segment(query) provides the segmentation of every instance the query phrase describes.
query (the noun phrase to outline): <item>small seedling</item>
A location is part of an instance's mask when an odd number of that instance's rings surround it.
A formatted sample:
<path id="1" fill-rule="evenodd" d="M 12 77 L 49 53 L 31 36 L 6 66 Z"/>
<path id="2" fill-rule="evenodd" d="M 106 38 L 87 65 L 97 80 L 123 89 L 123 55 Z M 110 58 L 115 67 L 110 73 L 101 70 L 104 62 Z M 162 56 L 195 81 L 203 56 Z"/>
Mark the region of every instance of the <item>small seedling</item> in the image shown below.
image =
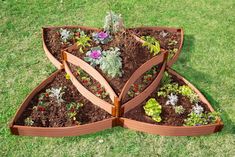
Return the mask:
<path id="1" fill-rule="evenodd" d="M 180 105 L 181 106 L 174 106 L 175 113 L 181 115 L 179 114 L 183 114 L 185 111 L 184 107 Z"/>
<path id="2" fill-rule="evenodd" d="M 82 103 L 78 103 L 72 102 L 68 104 L 67 103 L 67 107 L 66 105 L 67 109 L 69 118 L 73 120 L 74 121 L 76 121 L 76 117 L 78 110 L 84 105 Z"/>
<path id="3" fill-rule="evenodd" d="M 70 75 L 66 73 L 65 76 L 65 77 L 68 81 L 70 79 Z"/>
<path id="4" fill-rule="evenodd" d="M 131 97 L 137 96 L 139 93 L 140 95 L 140 93 L 142 90 L 143 86 L 140 84 L 132 84 L 130 88 L 130 89 L 127 94 Z"/>
<path id="5" fill-rule="evenodd" d="M 179 43 L 177 41 L 173 39 L 174 40 L 170 39 L 168 43 L 169 46 L 175 46 L 175 45 Z"/>
<path id="6" fill-rule="evenodd" d="M 27 117 L 24 121 L 24 124 L 27 126 L 33 126 L 34 122 L 31 117 Z"/>

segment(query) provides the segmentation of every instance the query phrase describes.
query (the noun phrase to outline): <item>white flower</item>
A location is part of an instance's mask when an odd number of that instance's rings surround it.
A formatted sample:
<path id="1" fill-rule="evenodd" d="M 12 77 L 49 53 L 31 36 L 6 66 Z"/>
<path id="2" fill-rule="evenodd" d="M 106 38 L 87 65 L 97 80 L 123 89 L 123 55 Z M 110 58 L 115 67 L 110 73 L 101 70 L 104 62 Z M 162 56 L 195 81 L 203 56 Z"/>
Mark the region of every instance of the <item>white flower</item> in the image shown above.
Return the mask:
<path id="1" fill-rule="evenodd" d="M 198 103 L 196 103 L 192 110 L 195 114 L 201 114 L 204 110 L 202 106 L 198 105 Z"/>
<path id="2" fill-rule="evenodd" d="M 171 94 L 167 96 L 168 98 L 167 103 L 166 101 L 166 105 L 172 104 L 170 105 L 175 106 L 177 104 L 178 100 L 178 96 L 171 93 Z"/>

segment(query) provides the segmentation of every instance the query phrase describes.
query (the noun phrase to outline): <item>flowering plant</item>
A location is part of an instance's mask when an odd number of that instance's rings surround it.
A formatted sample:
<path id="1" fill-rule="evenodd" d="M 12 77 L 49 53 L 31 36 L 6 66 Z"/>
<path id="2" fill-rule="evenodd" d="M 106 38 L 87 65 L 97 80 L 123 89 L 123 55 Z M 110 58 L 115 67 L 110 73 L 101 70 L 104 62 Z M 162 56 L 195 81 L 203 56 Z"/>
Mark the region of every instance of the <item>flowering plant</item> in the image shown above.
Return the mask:
<path id="1" fill-rule="evenodd" d="M 98 43 L 105 44 L 109 42 L 109 40 L 110 42 L 112 38 L 111 37 L 109 34 L 110 33 L 104 32 L 103 31 L 101 32 L 93 33 L 92 36 L 93 36 L 93 40 L 97 42 Z"/>
<path id="2" fill-rule="evenodd" d="M 102 56 L 102 51 L 100 47 L 92 47 L 94 48 L 90 48 L 92 49 L 86 53 L 86 57 L 84 57 L 84 59 L 86 62 L 90 62 L 90 65 L 95 66 L 99 64 L 100 64 L 100 60 Z"/>

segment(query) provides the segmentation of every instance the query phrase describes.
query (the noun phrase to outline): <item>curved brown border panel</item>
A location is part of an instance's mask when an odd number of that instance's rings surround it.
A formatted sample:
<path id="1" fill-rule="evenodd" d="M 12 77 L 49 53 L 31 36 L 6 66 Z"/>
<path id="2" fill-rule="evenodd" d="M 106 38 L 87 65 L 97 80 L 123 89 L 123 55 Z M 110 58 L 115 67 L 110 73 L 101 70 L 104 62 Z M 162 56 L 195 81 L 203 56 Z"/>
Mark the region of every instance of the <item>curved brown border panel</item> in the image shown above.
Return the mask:
<path id="1" fill-rule="evenodd" d="M 67 61 L 63 61 L 63 64 L 66 72 L 70 77 L 70 79 L 74 85 L 80 93 L 81 94 L 95 105 L 96 105 L 102 108 L 109 113 L 112 114 L 114 109 L 114 106 L 96 96 L 84 87 L 75 77 L 72 73 L 68 66 L 69 65 L 65 62 Z"/>
<path id="2" fill-rule="evenodd" d="M 135 97 L 130 100 L 124 104 L 122 106 L 124 114 L 126 112 L 127 112 L 138 105 L 142 102 L 156 89 L 159 84 L 165 70 L 166 66 L 166 62 L 164 62 L 158 75 L 152 83 L 142 92 Z M 136 70 L 128 81 L 125 85 L 120 97 L 124 98 L 131 85 L 132 84 L 145 72 L 151 68 L 153 66 L 159 64 L 159 63 L 164 61 L 165 55 L 166 54 L 161 54 L 155 58 L 153 58 L 144 64 L 138 69 Z"/>
<path id="3" fill-rule="evenodd" d="M 45 42 L 45 29 L 58 28 L 80 28 L 84 30 L 88 30 L 99 31 L 100 29 L 92 27 L 80 26 L 49 26 L 45 27 L 42 27 L 42 32 L 43 48 L 44 50 L 46 55 L 50 61 L 51 61 L 53 65 L 55 65 L 57 69 L 61 69 L 62 65 L 62 63 L 55 58 L 48 49 Z M 59 51 L 58 53 L 60 53 Z"/>
<path id="4" fill-rule="evenodd" d="M 11 131 L 11 133 L 15 135 L 30 136 L 36 136 L 55 137 L 76 136 L 88 134 L 93 133 L 104 130 L 110 128 L 112 128 L 113 120 L 116 118 L 111 118 L 88 124 L 81 125 L 69 127 L 47 127 L 49 128 L 43 127 L 32 127 L 26 126 L 14 125 L 10 127 Z"/>
<path id="5" fill-rule="evenodd" d="M 110 128 L 112 127 L 114 118 L 110 118 L 100 121 L 88 124 L 81 125 L 68 127 L 34 127 L 15 125 L 15 123 L 23 112 L 33 97 L 39 92 L 47 85 L 51 82 L 52 82 L 55 77 L 61 70 L 57 70 L 56 72 L 51 75 L 46 79 L 31 92 L 24 101 L 16 113 L 12 121 L 9 126 L 12 134 L 18 135 L 29 136 L 43 136 L 54 137 L 73 136 L 87 134 L 92 133 Z"/>
<path id="6" fill-rule="evenodd" d="M 181 32 L 181 40 L 180 45 L 177 52 L 175 54 L 172 59 L 167 62 L 167 66 L 170 67 L 176 62 L 179 56 L 182 49 L 184 37 L 184 32 L 182 28 L 165 27 L 156 27 L 147 26 L 143 27 L 134 27 L 129 29 L 146 29 L 159 30 L 163 30 L 163 29 L 168 31 L 171 32 Z M 142 40 L 137 36 L 133 34 L 132 34 L 134 38 L 142 43 L 145 41 Z"/>
<path id="7" fill-rule="evenodd" d="M 120 118 L 123 122 L 123 127 L 131 129 L 148 133 L 161 135 L 168 136 L 196 136 L 209 134 L 214 133 L 220 131 L 223 127 L 223 122 L 219 118 L 215 124 L 204 125 L 200 126 L 169 126 L 159 125 L 147 123 L 142 122 L 125 118 Z M 199 90 L 183 77 L 173 70 L 169 68 L 167 70 L 170 74 L 175 76 L 182 80 L 198 94 L 201 101 L 202 101 L 209 107 L 210 111 L 214 112 L 214 110 L 210 104 L 202 94 Z"/>
<path id="8" fill-rule="evenodd" d="M 223 125 L 222 123 L 218 122 L 214 124 L 199 126 L 172 126 L 156 125 L 142 122 L 125 118 L 120 118 L 123 122 L 123 126 L 124 128 L 128 128 L 133 130 L 140 131 L 152 134 L 167 136 L 195 136 L 211 134 L 219 131 L 222 129 Z"/>

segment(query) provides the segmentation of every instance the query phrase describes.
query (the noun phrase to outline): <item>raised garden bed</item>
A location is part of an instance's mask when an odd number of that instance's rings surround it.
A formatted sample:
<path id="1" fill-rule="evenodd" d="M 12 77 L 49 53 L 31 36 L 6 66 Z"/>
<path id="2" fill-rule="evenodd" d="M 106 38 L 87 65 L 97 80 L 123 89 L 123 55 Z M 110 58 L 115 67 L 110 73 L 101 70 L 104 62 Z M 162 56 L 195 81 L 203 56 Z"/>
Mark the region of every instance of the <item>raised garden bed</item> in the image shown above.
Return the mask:
<path id="1" fill-rule="evenodd" d="M 123 27 L 123 22 L 120 16 L 110 12 L 106 17 L 106 22 L 103 29 L 79 26 L 44 27 L 42 32 L 43 36 L 43 47 L 48 58 L 59 70 L 52 74 L 49 78 L 45 80 L 29 94 L 17 112 L 10 125 L 11 133 L 18 135 L 41 136 L 73 136 L 91 133 L 116 126 L 121 126 L 139 131 L 161 135 L 174 136 L 191 136 L 209 134 L 222 130 L 223 125 L 218 112 L 215 112 L 204 96 L 191 84 L 185 79 L 170 68 L 179 56 L 183 42 L 183 30 L 179 28 L 155 27 L 140 27 L 127 29 Z"/>

